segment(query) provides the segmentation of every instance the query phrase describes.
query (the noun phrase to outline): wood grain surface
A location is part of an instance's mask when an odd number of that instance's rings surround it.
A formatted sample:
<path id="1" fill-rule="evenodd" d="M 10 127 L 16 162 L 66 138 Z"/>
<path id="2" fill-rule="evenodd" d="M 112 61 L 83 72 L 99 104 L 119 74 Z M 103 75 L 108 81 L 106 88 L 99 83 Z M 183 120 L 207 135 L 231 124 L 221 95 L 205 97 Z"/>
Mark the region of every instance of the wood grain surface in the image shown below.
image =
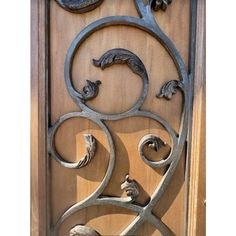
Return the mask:
<path id="1" fill-rule="evenodd" d="M 190 176 L 189 208 L 188 216 L 189 220 L 188 235 L 199 235 L 203 236 L 206 235 L 206 166 L 206 91 L 205 46 L 205 4 L 205 0 L 203 0 L 198 2 L 197 34 L 196 59 L 195 65 L 196 67 L 195 75 L 194 92 L 193 121 L 192 128 L 192 142 Z"/>
<path id="2" fill-rule="evenodd" d="M 46 129 L 47 131 L 46 122 L 46 82 L 45 78 L 46 72 L 46 56 L 45 52 L 46 38 L 45 17 L 46 7 L 44 1 L 36 1 L 32 0 L 31 3 L 31 72 L 31 235 L 36 236 L 42 236 L 46 235 L 49 227 L 47 195 L 47 176 L 48 168 L 47 170 L 46 139 Z"/>
<path id="3" fill-rule="evenodd" d="M 32 194 L 32 235 L 46 235 L 48 213 L 52 224 L 56 222 L 63 212 L 75 203 L 83 199 L 95 190 L 104 177 L 108 164 L 110 152 L 108 142 L 104 133 L 95 123 L 83 118 L 74 118 L 67 121 L 60 127 L 56 135 L 56 146 L 59 153 L 69 161 L 78 161 L 84 154 L 86 150 L 83 134 L 88 133 L 92 134 L 98 142 L 98 150 L 92 162 L 87 166 L 78 170 L 73 170 L 62 167 L 50 158 L 50 179 L 46 178 L 47 163 L 44 157 L 45 153 L 45 136 L 44 129 L 45 113 L 44 80 L 39 80 L 45 76 L 45 65 L 41 63 L 45 57 L 43 48 L 45 27 L 43 19 L 44 15 L 44 4 L 40 1 L 32 1 L 32 12 L 35 13 L 32 28 L 39 29 L 32 32 L 32 36 L 35 41 L 32 68 L 33 72 L 32 97 Z M 86 103 L 92 108 L 98 111 L 110 114 L 119 113 L 130 108 L 139 97 L 142 87 L 142 80 L 125 65 L 115 65 L 103 71 L 93 66 L 91 62 L 93 58 L 97 59 L 105 52 L 113 48 L 125 48 L 136 54 L 143 61 L 149 76 L 149 92 L 142 109 L 152 112 L 161 116 L 178 132 L 181 116 L 183 99 L 180 92 L 174 95 L 171 101 L 155 98 L 164 83 L 170 80 L 178 80 L 178 73 L 172 60 L 161 44 L 150 35 L 137 28 L 125 26 L 110 26 L 96 32 L 85 41 L 78 50 L 74 59 L 72 71 L 74 85 L 77 90 L 81 91 L 87 80 L 102 80 L 98 97 Z M 90 12 L 82 14 L 75 14 L 65 11 L 54 1 L 50 1 L 50 118 L 52 125 L 62 115 L 72 111 L 79 111 L 67 91 L 64 79 L 64 62 L 67 51 L 72 41 L 83 28 L 94 21 L 106 16 L 119 15 L 125 15 L 138 16 L 133 0 L 105 0 L 102 5 Z M 126 196 L 120 185 L 125 179 L 126 174 L 137 181 L 140 187 L 140 195 L 137 201 L 141 204 L 145 203 L 161 180 L 165 170 L 155 170 L 145 164 L 141 159 L 137 150 L 138 142 L 144 135 L 152 133 L 161 137 L 168 145 L 158 157 L 149 151 L 150 159 L 156 160 L 164 157 L 170 150 L 170 138 L 167 132 L 156 122 L 148 118 L 137 117 L 116 121 L 109 121 L 105 122 L 112 134 L 116 148 L 116 165 L 110 182 L 103 194 L 115 196 Z M 86 224 L 97 230 L 102 235 L 118 235 L 135 219 L 135 214 L 122 208 L 112 206 L 98 207 L 94 206 L 76 213 L 63 223 L 60 229 L 60 236 L 68 235 L 70 228 L 77 224 Z M 156 207 L 154 211 L 157 216 L 161 217 L 175 235 L 184 236 L 184 216 L 185 190 L 184 179 L 186 150 L 184 150 L 176 172 L 173 177 L 168 189 Z M 175 0 L 168 8 L 166 12 L 154 12 L 155 18 L 162 29 L 174 43 L 184 60 L 187 70 L 188 66 L 189 44 L 189 16 L 190 0 Z M 145 223 L 136 231 L 136 235 L 154 236 L 161 235 L 152 225 Z M 50 181 L 50 213 L 46 204 L 47 189 L 45 185 Z"/>
<path id="4" fill-rule="evenodd" d="M 168 121 L 177 132 L 179 128 L 182 106 L 182 97 L 180 93 L 176 94 L 171 102 L 155 98 L 156 94 L 165 82 L 174 79 L 178 79 L 177 71 L 171 58 L 158 41 L 146 33 L 134 27 L 117 26 L 105 28 L 96 32 L 85 41 L 76 53 L 73 65 L 73 82 L 77 90 L 81 91 L 87 79 L 94 81 L 98 79 L 102 81 L 99 94 L 94 100 L 88 102 L 89 106 L 98 111 L 110 114 L 118 113 L 126 110 L 132 106 L 139 96 L 142 88 L 142 81 L 138 76 L 132 73 L 129 68 L 123 65 L 116 65 L 103 71 L 93 66 L 91 62 L 93 58 L 97 59 L 106 51 L 113 48 L 125 48 L 139 56 L 148 71 L 150 83 L 148 96 L 142 109 L 158 114 Z M 60 167 L 55 161 L 51 161 L 51 168 L 52 192 L 51 196 L 52 208 L 52 222 L 55 223 L 58 218 L 68 207 L 89 195 L 97 188 L 105 173 L 107 167 L 109 155 L 109 149 L 107 141 L 101 129 L 91 122 L 82 118 L 70 120 L 64 124 L 58 132 L 56 139 L 56 145 L 59 151 L 67 160 L 74 161 L 79 160 L 85 151 L 85 146 L 82 134 L 91 132 L 98 141 L 98 152 L 93 161 L 86 167 L 80 170 L 70 170 Z M 51 116 L 53 124 L 62 115 L 68 112 L 78 110 L 67 92 L 64 81 L 64 62 L 67 50 L 75 36 L 87 25 L 97 19 L 111 15 L 137 15 L 133 1 L 121 0 L 106 1 L 97 9 L 89 13 L 78 15 L 67 12 L 61 8 L 52 0 L 51 5 Z M 163 171 L 156 171 L 143 163 L 137 152 L 137 145 L 142 136 L 151 133 L 158 135 L 170 144 L 168 135 L 159 124 L 149 119 L 137 117 L 114 122 L 110 121 L 106 123 L 113 135 L 116 147 L 116 165 L 111 180 L 104 193 L 113 196 L 120 196 L 125 195 L 120 186 L 128 172 L 143 188 L 139 200 L 143 204 L 153 192 L 162 177 Z M 80 212 L 64 223 L 60 232 L 63 236 L 75 223 L 85 223 L 94 228 L 103 235 L 118 235 L 134 218 L 134 214 L 126 210 L 109 206 L 105 208 L 99 207 L 92 207 Z M 189 11 L 189 0 L 180 0 L 170 6 L 166 13 L 157 12 L 155 16 L 163 30 L 173 41 L 183 57 L 187 67 L 188 57 Z M 176 235 L 183 235 L 184 189 L 183 183 L 184 179 L 184 155 L 171 185 L 160 204 L 155 210 L 157 214 L 162 217 L 164 221 Z M 139 229 L 138 235 L 147 235 L 143 232 L 150 232 L 148 235 L 159 235 L 159 232 L 146 224 Z"/>

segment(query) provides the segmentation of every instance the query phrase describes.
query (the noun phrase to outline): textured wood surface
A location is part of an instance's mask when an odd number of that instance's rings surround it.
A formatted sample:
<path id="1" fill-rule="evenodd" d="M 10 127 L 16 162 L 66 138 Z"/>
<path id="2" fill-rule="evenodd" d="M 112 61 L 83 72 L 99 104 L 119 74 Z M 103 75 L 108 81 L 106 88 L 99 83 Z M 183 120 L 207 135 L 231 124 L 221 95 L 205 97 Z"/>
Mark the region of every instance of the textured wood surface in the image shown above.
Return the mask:
<path id="1" fill-rule="evenodd" d="M 31 3 L 31 71 L 31 235 L 36 236 L 45 236 L 47 232 L 47 221 L 48 223 L 47 214 L 47 203 L 46 199 L 47 193 L 47 184 L 46 179 L 47 173 L 46 142 L 46 128 L 45 123 L 46 116 L 45 109 L 46 105 L 45 88 L 45 37 L 45 5 L 44 1 L 36 1 L 32 0 Z"/>
<path id="2" fill-rule="evenodd" d="M 206 235 L 206 208 L 205 204 L 206 194 L 206 147 L 205 148 L 206 140 L 206 97 L 205 52 L 205 0 L 198 1 L 197 37 L 196 56 L 195 66 L 196 65 L 194 88 L 195 86 L 194 95 L 193 120 L 192 129 L 192 145 L 191 156 L 190 179 L 189 206 L 189 212 L 188 216 L 189 220 L 188 235 L 199 235 L 203 236 Z"/>
<path id="3" fill-rule="evenodd" d="M 180 93 L 176 94 L 171 102 L 156 99 L 155 95 L 166 81 L 178 78 L 175 66 L 168 54 L 156 40 L 146 33 L 133 27 L 118 26 L 105 28 L 95 33 L 86 40 L 77 52 L 73 66 L 73 81 L 76 88 L 80 91 L 86 83 L 86 79 L 94 81 L 98 79 L 102 81 L 99 94 L 94 100 L 87 102 L 91 107 L 99 111 L 111 114 L 127 110 L 135 103 L 141 91 L 142 85 L 141 79 L 130 71 L 128 67 L 120 65 L 114 66 L 103 71 L 90 64 L 93 58 L 97 59 L 106 51 L 113 48 L 125 48 L 137 54 L 145 65 L 149 75 L 150 82 L 148 95 L 143 108 L 158 114 L 167 120 L 177 132 L 179 127 L 181 111 L 182 98 Z M 85 153 L 85 148 L 82 134 L 91 133 L 98 141 L 98 152 L 93 161 L 86 167 L 80 170 L 68 170 L 59 166 L 55 161 L 51 161 L 52 181 L 52 192 L 51 196 L 52 208 L 52 222 L 56 222 L 59 216 L 72 204 L 83 199 L 94 191 L 104 176 L 107 166 L 109 155 L 109 147 L 103 132 L 95 124 L 84 119 L 74 119 L 65 123 L 58 132 L 56 139 L 56 143 L 59 152 L 65 156 L 67 160 L 73 161 L 78 160 Z M 67 92 L 64 81 L 64 62 L 66 53 L 70 44 L 76 35 L 87 25 L 97 19 L 110 15 L 129 15 L 138 16 L 133 1 L 115 1 L 106 1 L 97 9 L 88 13 L 80 15 L 72 14 L 65 11 L 52 1 L 51 6 L 51 107 L 52 123 L 62 115 L 70 111 L 78 110 Z M 127 173 L 143 187 L 139 202 L 144 203 L 152 193 L 161 179 L 163 171 L 156 171 L 144 164 L 138 154 L 137 145 L 142 136 L 149 133 L 157 134 L 170 144 L 168 134 L 154 121 L 144 118 L 131 118 L 120 121 L 112 122 L 106 122 L 113 135 L 116 147 L 116 166 L 110 183 L 103 194 L 118 196 L 125 196 L 119 185 L 124 181 Z M 60 234 L 64 236 L 72 225 L 79 223 L 86 223 L 103 235 L 117 235 L 134 219 L 135 215 L 129 211 L 113 207 L 92 207 L 76 214 L 63 224 Z M 183 158 L 168 190 L 155 211 L 157 215 L 163 217 L 164 221 L 176 235 L 183 235 L 184 217 L 184 160 Z M 166 34 L 173 40 L 187 65 L 188 58 L 189 6 L 189 1 L 175 1 L 165 13 L 159 12 L 154 14 Z M 138 235 L 160 235 L 151 225 L 146 224 L 139 229 Z"/>
<path id="4" fill-rule="evenodd" d="M 142 31 L 133 27 L 118 26 L 105 28 L 92 34 L 77 51 L 73 65 L 73 83 L 80 92 L 88 79 L 94 81 L 100 79 L 102 82 L 98 96 L 93 100 L 89 101 L 88 105 L 99 111 L 111 114 L 127 110 L 134 104 L 141 92 L 142 82 L 140 78 L 131 72 L 129 68 L 124 65 L 116 65 L 103 71 L 93 66 L 91 62 L 93 58 L 97 59 L 109 49 L 121 47 L 132 51 L 143 61 L 149 76 L 149 92 L 142 109 L 150 111 L 159 115 L 169 122 L 177 132 L 179 128 L 182 108 L 182 97 L 180 93 L 175 94 L 171 101 L 155 98 L 156 94 L 164 83 L 170 80 L 179 78 L 174 64 L 169 55 L 160 44 L 153 37 Z M 51 181 L 50 192 L 50 220 L 54 224 L 65 210 L 73 204 L 83 199 L 96 189 L 104 176 L 109 158 L 109 146 L 103 131 L 95 124 L 83 118 L 76 119 L 74 118 L 64 123 L 58 131 L 56 138 L 56 145 L 60 154 L 70 161 L 78 161 L 85 152 L 85 143 L 82 135 L 90 132 L 98 141 L 98 148 L 97 153 L 89 165 L 79 170 L 65 169 L 53 160 L 50 160 Z M 74 14 L 66 11 L 57 5 L 55 1 L 50 1 L 50 61 L 50 90 L 51 120 L 52 124 L 62 115 L 69 112 L 79 110 L 74 103 L 67 91 L 64 80 L 64 64 L 66 53 L 73 39 L 85 26 L 102 17 L 113 15 L 127 15 L 138 16 L 133 1 L 129 0 L 105 0 L 102 5 L 90 12 L 82 14 Z M 47 226 L 46 193 L 46 175 L 45 144 L 44 121 L 45 117 L 43 113 L 45 107 L 44 87 L 45 65 L 41 63 L 44 59 L 44 4 L 40 1 L 33 1 L 32 10 L 36 15 L 34 15 L 32 37 L 36 41 L 33 45 L 32 77 L 32 147 L 32 235 L 46 235 Z M 141 193 L 137 201 L 141 203 L 145 203 L 160 181 L 165 170 L 156 171 L 146 165 L 139 156 L 137 149 L 138 143 L 142 136 L 150 133 L 158 135 L 170 145 L 170 139 L 166 131 L 157 123 L 149 119 L 137 117 L 125 119 L 121 121 L 110 121 L 106 123 L 112 134 L 116 147 L 116 166 L 111 181 L 105 190 L 103 194 L 118 196 L 126 196 L 120 186 L 128 173 L 141 187 Z M 77 224 L 86 224 L 97 230 L 102 235 L 117 235 L 135 218 L 135 214 L 127 210 L 112 206 L 100 207 L 94 206 L 76 213 L 63 224 L 60 230 L 62 236 L 68 235 L 70 228 Z M 182 158 L 174 175 L 168 189 L 154 211 L 169 227 L 175 235 L 184 235 L 184 205 L 185 187 L 184 183 L 185 149 Z M 189 0 L 175 0 L 168 8 L 166 12 L 158 12 L 154 13 L 159 25 L 175 44 L 188 68 L 189 22 Z M 136 233 L 137 235 L 156 236 L 161 234 L 146 222 Z M 167 148 L 157 157 L 150 152 L 149 154 L 153 160 L 165 156 L 169 149 Z M 39 26 L 39 31 L 35 30 Z"/>

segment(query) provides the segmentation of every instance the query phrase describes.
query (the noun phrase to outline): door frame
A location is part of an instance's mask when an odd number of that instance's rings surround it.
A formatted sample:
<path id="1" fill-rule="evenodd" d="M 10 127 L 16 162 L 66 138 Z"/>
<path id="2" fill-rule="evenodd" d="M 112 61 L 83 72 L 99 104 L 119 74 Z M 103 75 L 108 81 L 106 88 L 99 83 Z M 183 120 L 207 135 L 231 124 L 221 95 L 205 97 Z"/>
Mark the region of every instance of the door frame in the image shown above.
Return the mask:
<path id="1" fill-rule="evenodd" d="M 206 235 L 206 0 L 198 0 L 197 11 L 196 39 L 195 58 L 194 92 L 191 139 L 191 146 L 190 150 L 191 156 L 191 161 L 189 164 L 189 178 L 188 209 L 188 214 L 187 235 L 191 236 L 194 235 Z"/>
<path id="2" fill-rule="evenodd" d="M 31 0 L 31 236 L 46 236 L 50 226 L 48 225 L 49 219 L 49 205 L 47 181 L 48 177 L 48 164 L 46 139 L 47 135 L 47 92 L 47 83 L 49 72 L 49 56 L 47 52 L 49 39 L 48 35 L 49 31 L 48 27 L 49 9 L 47 5 L 48 1 L 44 0 Z"/>

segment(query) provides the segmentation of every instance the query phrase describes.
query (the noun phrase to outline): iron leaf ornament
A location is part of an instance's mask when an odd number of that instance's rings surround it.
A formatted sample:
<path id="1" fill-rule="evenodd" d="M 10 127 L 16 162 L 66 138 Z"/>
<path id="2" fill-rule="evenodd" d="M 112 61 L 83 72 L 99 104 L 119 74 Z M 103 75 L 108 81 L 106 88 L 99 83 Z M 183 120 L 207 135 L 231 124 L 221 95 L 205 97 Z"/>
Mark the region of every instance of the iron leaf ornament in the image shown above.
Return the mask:
<path id="1" fill-rule="evenodd" d="M 97 146 L 96 139 L 90 134 L 84 134 L 84 138 L 86 146 L 86 154 L 77 162 L 71 163 L 73 162 L 68 162 L 58 153 L 56 149 L 54 140 L 56 131 L 59 126 L 56 126 L 55 129 L 50 131 L 52 136 L 51 139 L 51 141 L 49 143 L 49 152 L 55 159 L 55 160 L 63 166 L 67 168 L 75 169 L 79 169 L 84 167 L 88 165 L 94 157 L 96 153 Z"/>
<path id="2" fill-rule="evenodd" d="M 151 7 L 154 11 L 158 11 L 160 10 L 165 11 L 167 8 L 170 3 L 171 5 L 172 0 L 150 0 L 150 3 Z"/>
<path id="3" fill-rule="evenodd" d="M 91 11 L 98 7 L 103 1 L 104 0 L 56 0 L 56 1 L 61 7 L 70 12 L 75 13 L 83 13 Z"/>
<path id="4" fill-rule="evenodd" d="M 139 191 L 138 186 L 136 182 L 136 181 L 130 179 L 128 174 L 127 176 L 126 174 L 125 183 L 124 181 L 121 185 L 121 189 L 126 191 L 127 196 L 131 198 L 133 202 L 139 195 Z"/>
<path id="5" fill-rule="evenodd" d="M 92 228 L 88 226 L 82 225 L 78 225 L 74 226 L 71 230 L 70 229 L 69 236 L 100 236 L 100 234 Z"/>
<path id="6" fill-rule="evenodd" d="M 127 64 L 128 66 L 134 73 L 139 75 L 142 76 L 146 71 L 144 66 L 140 59 L 134 54 L 128 50 L 126 49 L 120 48 L 116 48 L 108 51 L 99 58 L 101 59 L 95 60 L 97 59 L 93 59 L 93 62 L 94 66 L 99 67 L 102 69 L 104 69 L 115 64 Z"/>
<path id="7" fill-rule="evenodd" d="M 84 138 L 86 145 L 86 153 L 76 164 L 75 162 L 73 168 L 75 169 L 79 169 L 84 167 L 88 165 L 91 161 L 95 155 L 97 147 L 96 140 L 91 134 L 84 134 Z"/>
<path id="8" fill-rule="evenodd" d="M 93 10 L 99 6 L 105 0 L 56 0 L 57 4 L 66 10 L 73 13 L 85 13 Z M 165 11 L 167 8 L 170 3 L 171 5 L 172 0 L 149 0 L 149 3 L 151 7 L 154 11 L 158 11 L 160 10 Z"/>
<path id="9" fill-rule="evenodd" d="M 169 81 L 162 86 L 161 91 L 155 96 L 158 98 L 164 98 L 168 100 L 171 100 L 172 96 L 177 93 L 177 88 L 183 89 L 183 83 L 180 81 L 176 80 L 173 80 Z"/>
<path id="10" fill-rule="evenodd" d="M 82 96 L 84 100 L 89 100 L 94 98 L 98 95 L 99 89 L 99 85 L 102 83 L 100 82 L 102 81 L 98 80 L 94 82 L 90 81 L 91 80 L 86 80 L 87 84 L 87 85 L 83 87 L 83 89 Z"/>

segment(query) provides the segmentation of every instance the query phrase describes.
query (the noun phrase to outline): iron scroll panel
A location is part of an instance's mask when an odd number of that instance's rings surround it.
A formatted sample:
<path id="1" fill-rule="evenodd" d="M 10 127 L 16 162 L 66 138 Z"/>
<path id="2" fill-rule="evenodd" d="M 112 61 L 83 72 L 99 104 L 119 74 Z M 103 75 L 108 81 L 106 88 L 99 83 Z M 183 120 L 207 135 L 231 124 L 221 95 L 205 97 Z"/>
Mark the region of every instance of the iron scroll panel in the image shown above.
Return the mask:
<path id="1" fill-rule="evenodd" d="M 90 134 L 85 135 L 86 147 L 86 154 L 79 162 L 75 163 L 67 162 L 57 151 L 55 145 L 55 135 L 62 123 L 69 119 L 77 117 L 82 117 L 90 120 L 98 125 L 104 132 L 108 141 L 110 149 L 110 157 L 107 171 L 102 181 L 98 187 L 90 196 L 66 210 L 51 229 L 51 235 L 56 236 L 63 222 L 73 214 L 85 208 L 96 205 L 112 205 L 125 208 L 137 213 L 137 216 L 131 224 L 122 231 L 121 235 L 133 235 L 136 230 L 146 221 L 155 226 L 164 236 L 173 235 L 170 229 L 151 210 L 156 206 L 166 190 L 175 171 L 181 156 L 185 142 L 186 142 L 191 118 L 192 96 L 191 79 L 185 68 L 186 68 L 181 56 L 172 41 L 162 32 L 153 15 L 152 10 L 165 10 L 167 6 L 171 1 L 150 1 L 146 4 L 141 0 L 135 0 L 135 5 L 140 16 L 140 18 L 128 16 L 112 16 L 100 19 L 92 23 L 82 30 L 72 42 L 67 54 L 65 61 L 64 73 L 66 86 L 69 93 L 75 103 L 82 111 L 77 111 L 66 114 L 59 118 L 57 122 L 48 128 L 48 153 L 59 163 L 66 168 L 82 168 L 90 163 L 91 159 L 96 157 L 96 139 Z M 115 64 L 125 64 L 142 79 L 143 85 L 143 90 L 137 102 L 131 108 L 124 112 L 117 114 L 104 114 L 92 109 L 86 104 L 87 100 L 96 98 L 99 94 L 100 80 L 94 81 L 87 81 L 87 84 L 82 91 L 77 91 L 72 82 L 72 65 L 75 54 L 83 42 L 91 35 L 95 32 L 106 27 L 118 25 L 131 26 L 140 29 L 148 33 L 161 43 L 173 60 L 178 72 L 179 80 L 172 80 L 164 84 L 159 90 L 157 94 L 157 99 L 170 99 L 178 90 L 183 93 L 184 100 L 181 124 L 179 132 L 175 132 L 168 122 L 158 115 L 141 109 L 148 92 L 148 73 L 143 63 L 139 57 L 127 49 L 119 48 L 110 49 L 106 52 L 98 59 L 93 60 L 93 65 L 104 69 Z M 124 182 L 121 187 L 127 192 L 127 197 L 123 198 L 106 196 L 103 195 L 103 191 L 108 184 L 111 178 L 115 164 L 115 148 L 112 135 L 104 121 L 112 121 L 124 119 L 129 117 L 144 117 L 152 119 L 163 126 L 165 130 L 169 133 L 172 143 L 171 152 L 167 158 L 156 162 L 151 161 L 143 154 L 143 147 L 147 145 L 157 151 L 165 144 L 160 138 L 151 134 L 143 137 L 140 141 L 137 147 L 141 158 L 145 163 L 153 168 L 158 168 L 167 167 L 167 171 L 146 205 L 141 206 L 134 201 L 140 192 L 134 180 L 129 179 L 129 176 L 124 177 Z M 72 236 L 88 230 L 87 235 L 100 235 L 94 229 L 78 225 L 71 229 L 70 234 Z M 160 2 L 159 7 L 154 4 Z M 102 1 L 96 1 L 100 5 Z"/>

